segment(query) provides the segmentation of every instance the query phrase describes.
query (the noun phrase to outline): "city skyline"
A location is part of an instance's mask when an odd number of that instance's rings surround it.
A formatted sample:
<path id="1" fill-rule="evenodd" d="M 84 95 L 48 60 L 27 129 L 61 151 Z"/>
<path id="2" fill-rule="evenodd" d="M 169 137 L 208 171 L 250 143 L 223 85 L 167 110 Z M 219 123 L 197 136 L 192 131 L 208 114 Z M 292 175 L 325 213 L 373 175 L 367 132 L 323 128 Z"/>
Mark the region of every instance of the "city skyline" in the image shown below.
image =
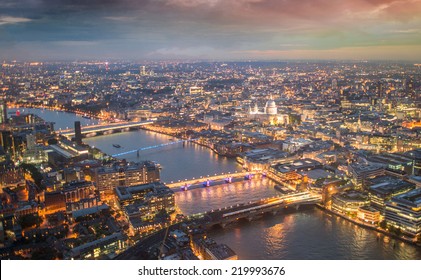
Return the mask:
<path id="1" fill-rule="evenodd" d="M 232 1 L 178 0 L 142 1 L 120 0 L 95 1 L 67 0 L 54 1 L 46 0 L 27 0 L 11 1 L 7 0 L 0 3 L 0 34 L 3 39 L 0 43 L 0 59 L 7 60 L 130 59 L 138 60 L 161 59 L 241 60 L 248 59 L 272 60 L 281 59 L 394 60 L 421 61 L 421 44 L 421 0 L 388 1 L 370 0 L 346 1 L 298 1 L 246 0 Z"/>
<path id="2" fill-rule="evenodd" d="M 191 260 L 266 259 L 420 259 L 421 231 L 421 66 L 409 63 L 323 62 L 194 62 L 157 61 L 143 64 L 131 62 L 4 62 L 0 79 L 0 227 L 1 259 L 173 259 Z"/>

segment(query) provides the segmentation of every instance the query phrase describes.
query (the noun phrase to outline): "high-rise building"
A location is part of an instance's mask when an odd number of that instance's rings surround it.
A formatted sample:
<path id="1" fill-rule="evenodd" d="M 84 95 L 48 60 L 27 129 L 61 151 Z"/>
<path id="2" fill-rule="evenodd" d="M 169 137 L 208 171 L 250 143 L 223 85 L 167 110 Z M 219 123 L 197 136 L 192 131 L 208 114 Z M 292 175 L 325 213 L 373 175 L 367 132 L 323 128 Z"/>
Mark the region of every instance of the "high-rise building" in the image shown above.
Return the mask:
<path id="1" fill-rule="evenodd" d="M 380 80 L 377 84 L 376 88 L 377 96 L 377 97 L 382 98 L 383 96 L 383 86 Z"/>
<path id="2" fill-rule="evenodd" d="M 337 79 L 333 79 L 332 82 L 332 90 L 336 90 L 338 88 Z"/>
<path id="3" fill-rule="evenodd" d="M 75 121 L 74 125 L 75 137 L 75 141 L 77 144 L 81 144 L 82 142 L 82 140 L 81 125 L 80 121 Z"/>
<path id="4" fill-rule="evenodd" d="M 140 74 L 141 76 L 145 76 L 146 74 L 146 67 L 145 66 L 141 66 L 140 69 Z"/>
<path id="5" fill-rule="evenodd" d="M 0 131 L 0 146 L 2 146 L 4 150 L 4 151 L 8 151 L 8 149 L 12 147 L 13 143 L 12 132 L 8 130 L 2 130 L 4 131 Z"/>
<path id="6" fill-rule="evenodd" d="M 0 102 L 0 124 L 6 124 L 8 119 L 7 110 L 7 106 L 6 102 L 2 102 L 1 104 Z"/>

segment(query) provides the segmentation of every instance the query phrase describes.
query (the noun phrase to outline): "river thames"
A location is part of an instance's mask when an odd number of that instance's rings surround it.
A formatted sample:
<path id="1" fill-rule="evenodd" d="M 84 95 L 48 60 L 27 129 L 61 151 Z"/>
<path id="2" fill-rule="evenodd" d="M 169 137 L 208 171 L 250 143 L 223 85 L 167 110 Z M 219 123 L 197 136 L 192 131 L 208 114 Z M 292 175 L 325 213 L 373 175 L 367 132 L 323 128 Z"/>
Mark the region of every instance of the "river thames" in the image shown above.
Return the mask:
<path id="1" fill-rule="evenodd" d="M 287 213 L 281 213 L 275 216 L 268 216 L 252 222 L 242 222 L 220 229 L 213 230 L 208 234 L 218 242 L 227 244 L 237 253 L 240 259 L 380 259 L 421 259 L 421 249 L 390 238 L 373 231 L 361 228 L 345 220 L 315 208 Z M 161 177 L 162 181 L 167 182 L 188 179 L 225 172 L 233 172 L 242 169 L 234 160 L 220 157 L 207 148 L 191 143 L 184 145 L 180 143 L 159 149 L 153 149 L 141 152 L 137 158 L 136 153 L 127 155 L 125 159 L 133 161 L 144 160 L 150 160 L 158 162 L 162 166 Z M 277 194 L 273 187 L 274 183 L 265 178 L 261 180 L 245 181 L 176 193 L 176 204 L 184 214 L 192 214 L 246 202 L 272 196 Z M 148 131 L 141 130 L 84 139 L 85 143 L 98 148 L 110 155 L 125 151 L 173 141 L 172 137 Z M 37 113 L 47 121 L 54 121 L 56 130 L 60 128 L 72 127 L 75 120 L 81 120 L 85 125 L 91 121 L 70 113 L 42 111 L 38 109 L 31 109 L 31 113 Z M 116 148 L 112 145 L 117 143 L 122 148 Z"/>

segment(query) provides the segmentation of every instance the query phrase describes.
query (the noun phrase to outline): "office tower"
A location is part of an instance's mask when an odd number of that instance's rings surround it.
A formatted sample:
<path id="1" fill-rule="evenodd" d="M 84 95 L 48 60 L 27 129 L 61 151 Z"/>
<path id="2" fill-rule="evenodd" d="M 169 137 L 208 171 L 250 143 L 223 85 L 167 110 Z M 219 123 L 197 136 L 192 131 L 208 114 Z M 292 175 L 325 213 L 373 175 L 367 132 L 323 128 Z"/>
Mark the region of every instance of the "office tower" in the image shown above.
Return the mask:
<path id="1" fill-rule="evenodd" d="M 81 126 L 80 121 L 75 121 L 74 125 L 75 137 L 75 141 L 77 144 L 81 144 L 82 143 L 82 139 Z"/>
<path id="2" fill-rule="evenodd" d="M 334 79 L 332 81 L 332 90 L 336 90 L 338 88 L 337 81 L 338 80 Z"/>
<path id="3" fill-rule="evenodd" d="M 2 102 L 0 105 L 0 124 L 6 124 L 7 122 L 8 117 L 7 114 L 7 106 L 6 102 Z"/>
<path id="4" fill-rule="evenodd" d="M 141 66 L 140 69 L 140 75 L 145 76 L 146 74 L 146 67 L 145 66 Z"/>

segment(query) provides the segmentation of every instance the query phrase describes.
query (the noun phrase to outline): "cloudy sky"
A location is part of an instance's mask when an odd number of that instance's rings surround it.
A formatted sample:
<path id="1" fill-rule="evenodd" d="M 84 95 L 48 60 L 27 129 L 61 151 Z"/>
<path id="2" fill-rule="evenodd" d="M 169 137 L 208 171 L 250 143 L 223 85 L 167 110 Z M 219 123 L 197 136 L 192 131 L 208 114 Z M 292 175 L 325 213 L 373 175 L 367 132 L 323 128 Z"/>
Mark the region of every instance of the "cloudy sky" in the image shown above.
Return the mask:
<path id="1" fill-rule="evenodd" d="M 0 59 L 37 60 L 78 59 L 232 59 L 373 59 L 421 61 L 421 0 L 0 0 Z"/>

